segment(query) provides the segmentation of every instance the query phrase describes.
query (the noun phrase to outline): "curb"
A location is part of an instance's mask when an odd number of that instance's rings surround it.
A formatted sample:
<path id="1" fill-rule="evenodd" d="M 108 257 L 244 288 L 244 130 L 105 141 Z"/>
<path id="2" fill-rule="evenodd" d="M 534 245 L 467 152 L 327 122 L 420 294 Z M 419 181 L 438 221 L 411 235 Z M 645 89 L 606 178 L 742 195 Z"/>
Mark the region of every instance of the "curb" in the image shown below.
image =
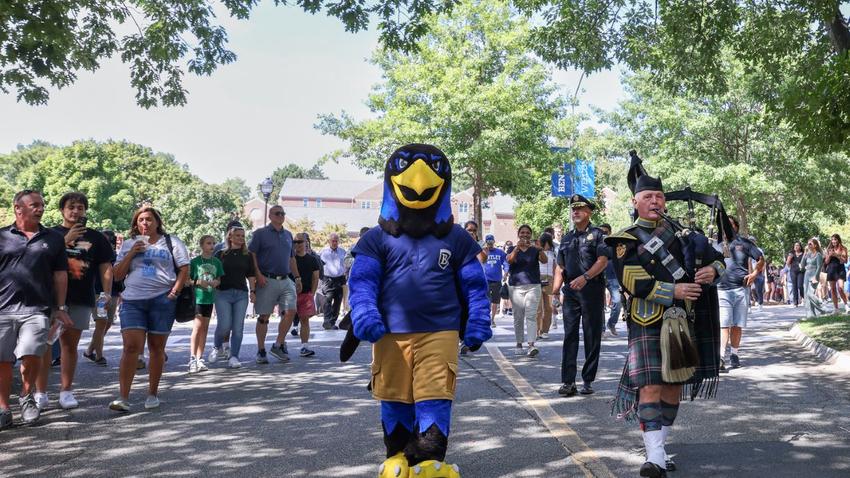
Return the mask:
<path id="1" fill-rule="evenodd" d="M 796 342 L 812 353 L 819 359 L 836 369 L 841 371 L 850 372 L 850 354 L 839 352 L 816 341 L 804 333 L 799 327 L 799 323 L 795 323 L 790 330 L 790 333 Z"/>

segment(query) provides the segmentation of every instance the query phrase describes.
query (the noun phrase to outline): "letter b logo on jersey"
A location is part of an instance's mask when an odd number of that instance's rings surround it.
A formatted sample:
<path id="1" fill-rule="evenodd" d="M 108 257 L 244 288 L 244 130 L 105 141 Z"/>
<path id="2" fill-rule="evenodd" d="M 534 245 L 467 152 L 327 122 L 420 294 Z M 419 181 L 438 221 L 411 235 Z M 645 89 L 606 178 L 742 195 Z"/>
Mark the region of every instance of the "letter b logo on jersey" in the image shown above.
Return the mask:
<path id="1" fill-rule="evenodd" d="M 439 255 L 438 264 L 442 269 L 444 269 L 449 265 L 449 261 L 452 254 L 450 250 L 444 249 L 440 249 Z"/>

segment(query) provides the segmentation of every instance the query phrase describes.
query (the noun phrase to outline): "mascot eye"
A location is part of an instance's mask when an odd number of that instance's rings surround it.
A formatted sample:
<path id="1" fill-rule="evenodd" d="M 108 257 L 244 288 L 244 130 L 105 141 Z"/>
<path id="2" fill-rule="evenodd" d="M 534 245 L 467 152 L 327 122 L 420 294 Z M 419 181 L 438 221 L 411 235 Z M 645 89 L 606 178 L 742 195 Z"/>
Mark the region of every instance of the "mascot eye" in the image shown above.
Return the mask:
<path id="1" fill-rule="evenodd" d="M 408 162 L 406 159 L 400 158 L 397 161 L 397 165 L 399 170 L 406 168 L 408 166 Z"/>
<path id="2" fill-rule="evenodd" d="M 440 163 L 441 162 L 437 161 L 430 164 L 432 168 L 435 172 L 439 172 L 440 167 Z"/>

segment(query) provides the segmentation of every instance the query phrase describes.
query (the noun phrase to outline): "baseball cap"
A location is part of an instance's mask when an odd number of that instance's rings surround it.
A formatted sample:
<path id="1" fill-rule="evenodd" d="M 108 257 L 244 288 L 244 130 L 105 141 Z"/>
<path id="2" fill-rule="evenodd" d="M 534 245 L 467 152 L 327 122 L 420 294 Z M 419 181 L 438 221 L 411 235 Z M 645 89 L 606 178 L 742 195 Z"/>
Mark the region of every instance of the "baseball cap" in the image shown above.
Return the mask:
<path id="1" fill-rule="evenodd" d="M 490 234 L 487 234 L 485 237 L 485 241 L 495 241 L 495 239 L 494 235 Z"/>

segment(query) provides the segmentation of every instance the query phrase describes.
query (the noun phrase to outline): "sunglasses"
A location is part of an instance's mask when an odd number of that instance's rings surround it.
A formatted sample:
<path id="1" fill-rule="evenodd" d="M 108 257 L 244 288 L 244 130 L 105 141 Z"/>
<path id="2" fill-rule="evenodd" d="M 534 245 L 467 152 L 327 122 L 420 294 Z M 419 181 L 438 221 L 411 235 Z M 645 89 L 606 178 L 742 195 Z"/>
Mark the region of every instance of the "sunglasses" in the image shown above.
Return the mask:
<path id="1" fill-rule="evenodd" d="M 272 215 L 279 216 L 285 216 L 286 214 L 285 212 L 279 211 L 280 212 L 276 212 L 272 213 Z"/>
<path id="2" fill-rule="evenodd" d="M 470 228 L 465 230 L 468 232 L 471 233 L 477 233 L 477 229 L 474 229 Z"/>
<path id="3" fill-rule="evenodd" d="M 305 242 L 304 240 L 294 240 L 293 243 L 296 244 L 301 244 Z"/>

